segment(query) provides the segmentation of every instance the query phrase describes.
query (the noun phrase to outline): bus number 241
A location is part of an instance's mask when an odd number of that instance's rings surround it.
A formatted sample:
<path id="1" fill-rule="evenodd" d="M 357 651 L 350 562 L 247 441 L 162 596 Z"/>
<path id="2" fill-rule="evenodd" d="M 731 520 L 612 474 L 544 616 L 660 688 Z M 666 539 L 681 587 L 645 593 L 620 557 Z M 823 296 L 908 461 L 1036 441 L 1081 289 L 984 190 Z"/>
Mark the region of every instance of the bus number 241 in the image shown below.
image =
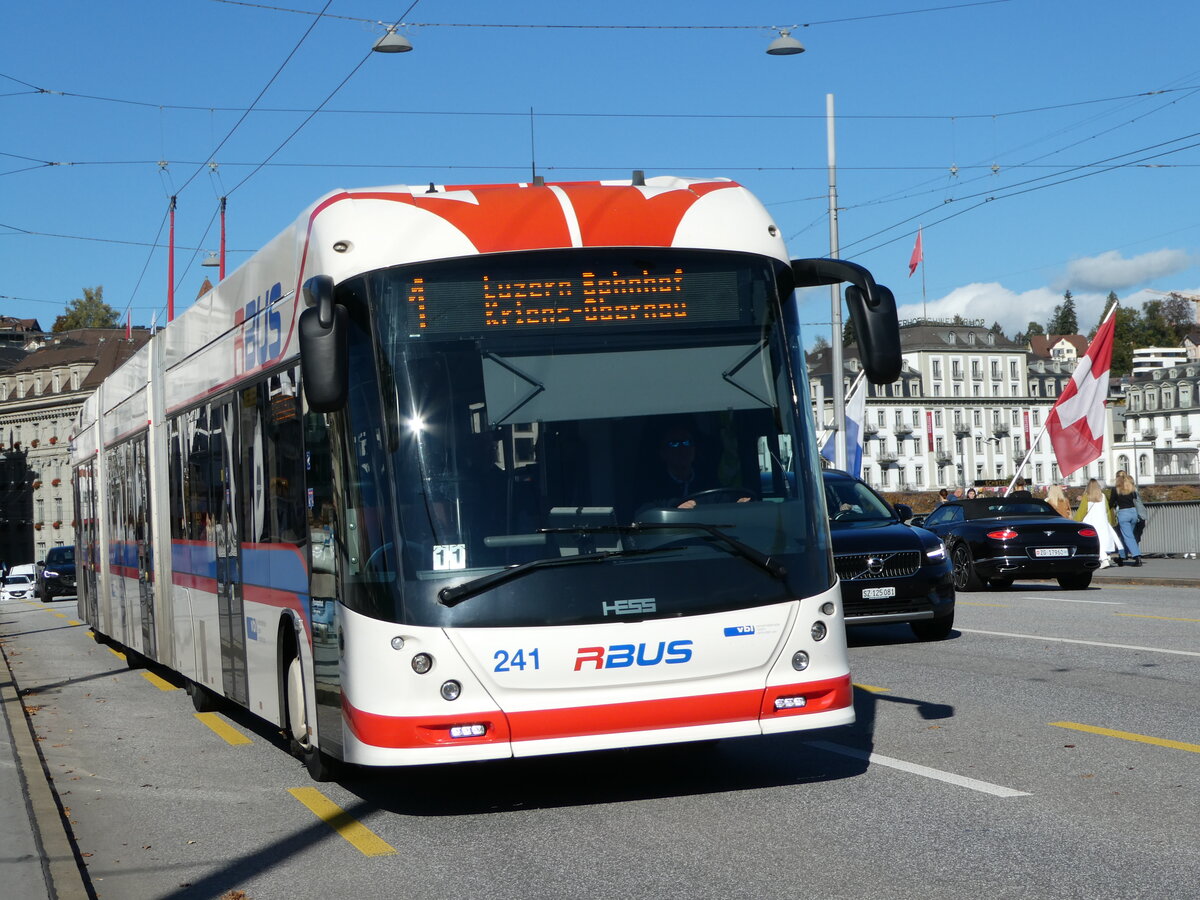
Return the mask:
<path id="1" fill-rule="evenodd" d="M 539 650 L 535 648 L 527 651 L 522 649 L 512 652 L 505 650 L 497 650 L 493 657 L 497 661 L 493 671 L 499 673 L 506 673 L 515 670 L 524 671 L 528 666 L 535 670 L 540 669 Z"/>

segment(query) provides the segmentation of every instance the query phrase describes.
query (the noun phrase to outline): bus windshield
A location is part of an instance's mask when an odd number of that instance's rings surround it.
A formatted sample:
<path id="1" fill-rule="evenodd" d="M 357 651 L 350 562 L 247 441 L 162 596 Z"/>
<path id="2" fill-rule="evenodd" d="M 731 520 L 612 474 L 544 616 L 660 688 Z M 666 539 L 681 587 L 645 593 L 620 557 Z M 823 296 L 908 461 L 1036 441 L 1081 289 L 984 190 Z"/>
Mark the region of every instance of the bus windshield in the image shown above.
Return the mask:
<path id="1" fill-rule="evenodd" d="M 341 484 L 336 497 L 344 601 L 353 609 L 398 623 L 476 626 L 570 624 L 698 613 L 776 603 L 825 591 L 833 581 L 807 405 L 802 363 L 783 321 L 779 261 L 729 252 L 627 249 L 542 251 L 429 262 L 383 270 L 343 284 L 337 298 L 350 312 L 351 395 L 336 431 Z"/>

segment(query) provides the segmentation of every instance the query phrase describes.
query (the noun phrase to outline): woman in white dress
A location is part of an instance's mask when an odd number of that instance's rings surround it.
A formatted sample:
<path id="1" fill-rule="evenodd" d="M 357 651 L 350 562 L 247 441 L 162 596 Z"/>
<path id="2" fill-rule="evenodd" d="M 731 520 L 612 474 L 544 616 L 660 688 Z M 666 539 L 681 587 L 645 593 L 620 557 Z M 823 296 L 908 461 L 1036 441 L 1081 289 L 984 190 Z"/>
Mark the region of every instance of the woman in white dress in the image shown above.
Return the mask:
<path id="1" fill-rule="evenodd" d="M 1099 482 L 1094 478 L 1090 479 L 1074 518 L 1094 528 L 1098 534 L 1100 545 L 1100 568 L 1111 566 L 1111 556 L 1117 553 L 1120 546 L 1120 539 L 1111 522 L 1110 511 Z"/>

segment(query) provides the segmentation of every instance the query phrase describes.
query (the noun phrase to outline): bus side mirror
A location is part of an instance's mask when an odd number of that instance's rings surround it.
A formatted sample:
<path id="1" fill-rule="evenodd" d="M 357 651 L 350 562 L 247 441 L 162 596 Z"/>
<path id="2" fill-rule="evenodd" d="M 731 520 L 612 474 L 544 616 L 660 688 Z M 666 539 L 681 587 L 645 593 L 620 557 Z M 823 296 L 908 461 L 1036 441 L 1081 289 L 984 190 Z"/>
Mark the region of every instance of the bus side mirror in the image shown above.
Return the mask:
<path id="1" fill-rule="evenodd" d="M 894 295 L 887 287 L 877 284 L 868 269 L 853 263 L 838 259 L 818 258 L 792 260 L 791 265 L 796 288 L 850 282 L 844 294 L 859 347 L 860 359 L 869 381 L 876 384 L 892 383 L 899 377 L 903 362 L 901 354 L 899 329 Z"/>
<path id="2" fill-rule="evenodd" d="M 333 304 L 333 279 L 323 274 L 309 279 L 303 285 L 304 298 L 308 306 L 300 315 L 298 329 L 301 368 L 304 390 L 310 410 L 323 413 L 338 411 L 346 405 L 348 393 L 348 345 L 347 341 L 348 315 L 345 307 Z"/>
<path id="3" fill-rule="evenodd" d="M 855 285 L 851 285 L 846 288 L 845 294 L 859 349 L 860 358 L 868 379 L 874 384 L 885 384 L 895 382 L 900 374 L 903 362 L 901 353 L 898 321 L 894 294 L 884 285 L 875 285 L 874 296 L 876 303 L 872 304 L 870 295 L 863 289 Z"/>

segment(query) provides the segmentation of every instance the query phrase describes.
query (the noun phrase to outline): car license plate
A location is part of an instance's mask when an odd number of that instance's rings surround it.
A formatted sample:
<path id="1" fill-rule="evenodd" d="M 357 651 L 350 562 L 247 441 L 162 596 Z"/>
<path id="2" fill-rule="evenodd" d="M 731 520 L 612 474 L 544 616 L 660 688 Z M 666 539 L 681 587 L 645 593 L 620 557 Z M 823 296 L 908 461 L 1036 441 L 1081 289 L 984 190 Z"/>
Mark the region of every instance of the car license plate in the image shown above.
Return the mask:
<path id="1" fill-rule="evenodd" d="M 896 587 L 878 587 L 876 588 L 864 588 L 862 592 L 863 599 L 884 599 L 896 596 Z"/>
<path id="2" fill-rule="evenodd" d="M 1069 548 L 1036 548 L 1034 552 L 1035 557 L 1065 557 L 1069 555 Z"/>

